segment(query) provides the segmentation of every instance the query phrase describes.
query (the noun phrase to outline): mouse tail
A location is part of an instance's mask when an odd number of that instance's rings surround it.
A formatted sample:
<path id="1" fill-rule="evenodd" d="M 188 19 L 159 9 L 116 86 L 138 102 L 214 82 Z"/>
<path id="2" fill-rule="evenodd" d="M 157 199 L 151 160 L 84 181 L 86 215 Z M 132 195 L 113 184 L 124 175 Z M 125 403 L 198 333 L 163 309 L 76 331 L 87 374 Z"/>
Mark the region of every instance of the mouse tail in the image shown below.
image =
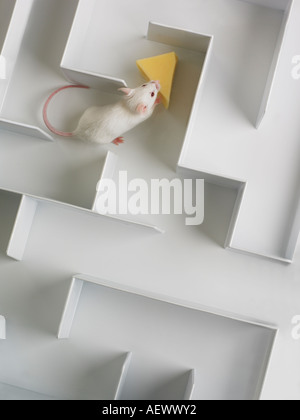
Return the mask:
<path id="1" fill-rule="evenodd" d="M 62 91 L 71 88 L 78 88 L 89 89 L 89 87 L 88 86 L 80 85 L 68 85 L 60 88 L 54 91 L 48 98 L 44 105 L 43 110 L 43 118 L 46 125 L 49 130 L 53 133 L 57 135 L 65 137 L 69 137 L 73 136 L 73 132 L 64 132 L 57 129 L 49 122 L 48 115 L 48 108 L 50 103 L 54 97 L 55 96 Z"/>

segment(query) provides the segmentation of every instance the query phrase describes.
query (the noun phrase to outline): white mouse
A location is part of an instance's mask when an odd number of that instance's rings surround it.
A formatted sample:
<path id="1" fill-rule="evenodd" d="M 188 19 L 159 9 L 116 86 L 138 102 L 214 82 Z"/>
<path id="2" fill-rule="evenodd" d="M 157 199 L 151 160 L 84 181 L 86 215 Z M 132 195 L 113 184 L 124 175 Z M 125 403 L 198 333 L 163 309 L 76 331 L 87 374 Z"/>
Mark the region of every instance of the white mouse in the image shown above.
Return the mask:
<path id="1" fill-rule="evenodd" d="M 160 102 L 160 100 L 157 95 L 160 90 L 160 85 L 159 81 L 152 81 L 134 89 L 126 88 L 118 89 L 126 94 L 120 101 L 112 105 L 88 108 L 83 114 L 79 121 L 77 128 L 72 132 L 65 132 L 58 130 L 52 126 L 48 119 L 47 112 L 49 104 L 54 96 L 63 90 L 70 88 L 87 88 L 89 87 L 78 85 L 70 85 L 62 87 L 51 94 L 44 105 L 43 112 L 44 122 L 51 132 L 57 135 L 67 137 L 75 136 L 86 142 L 101 144 L 105 144 L 114 143 L 116 146 L 125 141 L 121 136 L 125 133 L 146 120 L 151 116 L 155 108 Z"/>

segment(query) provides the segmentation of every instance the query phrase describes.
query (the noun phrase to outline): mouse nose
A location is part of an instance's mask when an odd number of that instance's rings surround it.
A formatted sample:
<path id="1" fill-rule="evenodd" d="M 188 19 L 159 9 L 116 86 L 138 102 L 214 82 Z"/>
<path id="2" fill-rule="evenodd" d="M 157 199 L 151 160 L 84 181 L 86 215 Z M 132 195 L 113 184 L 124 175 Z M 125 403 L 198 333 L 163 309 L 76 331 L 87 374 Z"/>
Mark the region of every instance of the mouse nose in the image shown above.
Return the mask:
<path id="1" fill-rule="evenodd" d="M 157 81 L 152 81 L 152 83 L 155 83 L 156 89 L 159 91 L 161 87 L 159 80 L 155 80 Z"/>

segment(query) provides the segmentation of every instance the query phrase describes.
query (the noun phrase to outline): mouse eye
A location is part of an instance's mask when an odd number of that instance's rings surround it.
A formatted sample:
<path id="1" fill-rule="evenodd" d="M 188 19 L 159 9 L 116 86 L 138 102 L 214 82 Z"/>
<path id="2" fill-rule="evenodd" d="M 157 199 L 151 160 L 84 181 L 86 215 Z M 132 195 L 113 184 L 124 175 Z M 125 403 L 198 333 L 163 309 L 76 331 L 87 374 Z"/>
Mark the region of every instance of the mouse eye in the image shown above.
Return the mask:
<path id="1" fill-rule="evenodd" d="M 147 86 L 145 83 L 144 85 L 142 85 L 143 88 Z"/>
<path id="2" fill-rule="evenodd" d="M 155 95 L 155 93 L 153 91 L 151 94 L 151 97 L 154 97 Z"/>

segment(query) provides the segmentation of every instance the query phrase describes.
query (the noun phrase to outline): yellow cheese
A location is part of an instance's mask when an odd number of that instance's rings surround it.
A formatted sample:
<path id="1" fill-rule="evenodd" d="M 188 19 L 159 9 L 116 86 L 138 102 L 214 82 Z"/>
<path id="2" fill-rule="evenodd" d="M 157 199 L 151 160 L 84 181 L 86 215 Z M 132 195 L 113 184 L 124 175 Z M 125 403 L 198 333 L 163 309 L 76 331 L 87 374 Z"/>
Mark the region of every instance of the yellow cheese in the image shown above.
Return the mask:
<path id="1" fill-rule="evenodd" d="M 141 73 L 146 80 L 159 80 L 161 85 L 160 93 L 162 98 L 163 105 L 168 109 L 169 105 L 172 87 L 175 71 L 178 60 L 178 58 L 174 52 L 139 60 L 136 62 L 139 69 Z"/>

